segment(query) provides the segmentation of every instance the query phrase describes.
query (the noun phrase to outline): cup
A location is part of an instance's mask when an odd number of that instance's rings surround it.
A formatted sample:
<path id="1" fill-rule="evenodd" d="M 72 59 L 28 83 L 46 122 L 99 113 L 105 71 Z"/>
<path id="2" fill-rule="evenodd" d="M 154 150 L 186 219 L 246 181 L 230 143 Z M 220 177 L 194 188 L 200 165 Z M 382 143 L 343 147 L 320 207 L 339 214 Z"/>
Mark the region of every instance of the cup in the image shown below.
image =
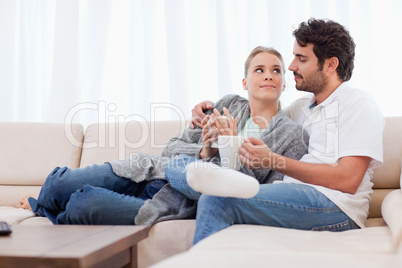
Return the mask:
<path id="1" fill-rule="evenodd" d="M 213 141 L 211 144 L 211 147 L 214 148 L 220 148 L 218 147 L 218 143 L 217 141 Z M 211 126 L 209 130 L 209 132 L 213 132 L 211 131 L 215 130 L 215 126 Z M 226 116 L 219 116 L 219 119 L 223 119 L 226 120 Z M 207 121 L 212 122 L 213 118 L 212 117 Z"/>
<path id="2" fill-rule="evenodd" d="M 243 137 L 237 136 L 232 136 L 227 135 L 223 136 L 218 136 L 218 140 L 217 140 L 221 162 L 221 166 L 237 170 L 239 170 L 241 165 L 239 157 L 239 149 L 241 148 L 244 141 Z"/>

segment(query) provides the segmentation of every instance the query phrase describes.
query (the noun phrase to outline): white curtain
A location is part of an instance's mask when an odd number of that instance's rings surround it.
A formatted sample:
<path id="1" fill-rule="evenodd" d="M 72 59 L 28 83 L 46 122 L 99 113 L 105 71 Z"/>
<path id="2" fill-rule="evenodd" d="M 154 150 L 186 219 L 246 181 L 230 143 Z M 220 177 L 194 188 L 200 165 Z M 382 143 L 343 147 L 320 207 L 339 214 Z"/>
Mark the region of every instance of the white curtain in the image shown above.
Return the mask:
<path id="1" fill-rule="evenodd" d="M 190 109 L 197 103 L 206 99 L 215 101 L 226 94 L 233 93 L 247 96 L 241 85 L 244 62 L 249 52 L 257 45 L 272 46 L 282 53 L 288 65 L 292 59 L 293 38 L 291 29 L 311 17 L 333 19 L 346 26 L 350 31 L 357 45 L 357 54 L 354 74 L 350 83 L 370 93 L 375 98 L 385 116 L 402 116 L 400 72 L 402 60 L 400 44 L 400 31 L 402 24 L 402 0 L 305 0 L 132 0 L 0 0 L 0 121 L 61 122 L 79 122 L 85 125 L 99 121 L 190 119 Z M 295 91 L 292 73 L 287 71 L 287 88 L 281 99 L 284 107 L 305 93 Z"/>

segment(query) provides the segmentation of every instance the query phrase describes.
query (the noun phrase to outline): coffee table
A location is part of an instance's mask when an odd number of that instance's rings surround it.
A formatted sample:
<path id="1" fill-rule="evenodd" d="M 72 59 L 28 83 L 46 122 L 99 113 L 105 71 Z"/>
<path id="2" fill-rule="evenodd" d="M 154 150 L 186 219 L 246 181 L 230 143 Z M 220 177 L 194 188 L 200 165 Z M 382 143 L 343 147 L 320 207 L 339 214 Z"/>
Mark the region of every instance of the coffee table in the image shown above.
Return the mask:
<path id="1" fill-rule="evenodd" d="M 104 226 L 70 225 L 13 225 L 11 234 L 7 236 L 0 236 L 0 267 L 137 267 L 137 243 L 148 236 L 148 228 L 143 226 Z"/>

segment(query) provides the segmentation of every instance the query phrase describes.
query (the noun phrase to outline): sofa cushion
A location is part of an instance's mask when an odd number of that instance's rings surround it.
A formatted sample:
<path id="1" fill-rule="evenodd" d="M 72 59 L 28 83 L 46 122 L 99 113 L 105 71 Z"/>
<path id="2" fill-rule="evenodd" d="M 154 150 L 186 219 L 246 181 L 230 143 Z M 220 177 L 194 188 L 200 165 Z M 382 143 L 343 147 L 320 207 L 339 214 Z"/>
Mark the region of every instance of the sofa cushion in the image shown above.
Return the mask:
<path id="1" fill-rule="evenodd" d="M 234 225 L 210 236 L 196 244 L 187 252 L 172 257 L 153 266 L 153 268 L 206 267 L 210 268 L 217 267 L 242 267 L 308 267 L 313 268 L 332 267 L 336 268 L 343 267 L 390 267 L 394 268 L 400 267 L 398 257 L 394 252 L 390 231 L 388 227 L 376 227 L 340 232 L 320 232 L 251 225 Z"/>
<path id="2" fill-rule="evenodd" d="M 401 161 L 402 157 L 402 141 L 401 137 L 402 129 L 402 117 L 385 117 L 385 126 L 383 134 L 384 164 L 380 167 L 374 170 L 373 178 L 372 182 L 374 183 L 373 188 L 373 193 L 371 197 L 369 212 L 369 218 L 378 218 L 382 217 L 381 212 L 381 205 L 384 198 L 388 193 L 396 189 L 400 188 Z"/>
<path id="3" fill-rule="evenodd" d="M 391 189 L 375 189 L 371 195 L 371 198 L 369 210 L 369 219 L 372 218 L 380 218 L 382 217 L 381 210 L 381 205 L 385 197 L 391 192 L 395 190 L 395 188 Z"/>
<path id="4" fill-rule="evenodd" d="M 4 221 L 11 225 L 12 224 L 19 224 L 25 220 L 31 218 L 35 217 L 35 215 L 31 210 L 27 210 L 20 208 L 11 207 L 7 206 L 0 206 L 0 221 Z"/>
<path id="5" fill-rule="evenodd" d="M 121 160 L 129 158 L 130 154 L 140 152 L 145 152 L 151 154 L 160 155 L 168 141 L 179 134 L 186 126 L 184 121 L 157 121 L 153 122 L 139 121 L 131 121 L 129 122 L 123 122 L 114 124 L 100 123 L 93 124 L 88 127 L 85 133 L 84 145 L 81 160 L 80 166 L 83 167 L 95 164 L 103 164 L 104 162 L 111 161 Z"/>
<path id="6" fill-rule="evenodd" d="M 147 267 L 162 260 L 179 253 L 187 251 L 192 245 L 195 228 L 195 220 L 175 220 L 173 221 L 164 221 L 153 225 L 149 232 L 149 236 L 138 244 L 138 255 L 140 256 L 138 260 L 138 267 Z"/>
<path id="7" fill-rule="evenodd" d="M 71 168 L 75 168 L 79 167 L 83 137 L 83 126 L 79 124 L 33 123 L 0 123 L 0 147 L 3 153 L 0 154 L 0 163 L 2 163 L 2 167 L 0 171 L 0 205 L 6 205 L 15 206 L 21 198 L 28 194 L 34 193 L 30 190 L 33 190 L 36 194 L 48 175 L 56 166 L 67 166 Z M 20 186 L 25 186 L 18 189 L 18 194 L 14 190 Z"/>
<path id="8" fill-rule="evenodd" d="M 1 206 L 5 206 L 16 207 L 20 200 L 25 196 L 29 194 L 31 194 L 38 195 L 40 191 L 41 187 L 40 185 L 29 186 L 21 185 L 0 185 L 0 201 Z"/>
<path id="9" fill-rule="evenodd" d="M 392 235 L 394 240 L 395 247 L 398 248 L 402 241 L 402 191 L 400 188 L 399 190 L 395 190 L 386 196 L 382 204 L 382 211 L 383 217 L 385 221 L 388 225 L 391 230 Z"/>
<path id="10" fill-rule="evenodd" d="M 46 217 L 40 217 L 39 216 L 35 217 L 29 218 L 25 220 L 20 223 L 22 225 L 53 225 L 53 223 Z"/>
<path id="11" fill-rule="evenodd" d="M 385 117 L 385 126 L 383 134 L 384 164 L 380 167 L 374 170 L 373 180 L 372 180 L 374 184 L 373 189 L 395 189 L 400 188 L 401 163 L 402 155 L 402 141 L 401 137 L 402 129 L 402 117 Z"/>

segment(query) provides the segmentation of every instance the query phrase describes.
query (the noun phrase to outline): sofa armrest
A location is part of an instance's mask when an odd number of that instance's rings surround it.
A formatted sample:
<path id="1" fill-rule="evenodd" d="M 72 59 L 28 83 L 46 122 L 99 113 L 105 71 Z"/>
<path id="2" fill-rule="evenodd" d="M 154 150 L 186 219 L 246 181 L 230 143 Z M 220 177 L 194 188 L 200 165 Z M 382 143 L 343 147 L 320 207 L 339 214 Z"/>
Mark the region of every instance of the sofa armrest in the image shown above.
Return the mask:
<path id="1" fill-rule="evenodd" d="M 398 189 L 393 191 L 386 196 L 382 204 L 381 208 L 383 217 L 385 221 L 388 225 L 391 231 L 394 241 L 395 249 L 398 249 L 402 241 L 402 190 Z"/>

